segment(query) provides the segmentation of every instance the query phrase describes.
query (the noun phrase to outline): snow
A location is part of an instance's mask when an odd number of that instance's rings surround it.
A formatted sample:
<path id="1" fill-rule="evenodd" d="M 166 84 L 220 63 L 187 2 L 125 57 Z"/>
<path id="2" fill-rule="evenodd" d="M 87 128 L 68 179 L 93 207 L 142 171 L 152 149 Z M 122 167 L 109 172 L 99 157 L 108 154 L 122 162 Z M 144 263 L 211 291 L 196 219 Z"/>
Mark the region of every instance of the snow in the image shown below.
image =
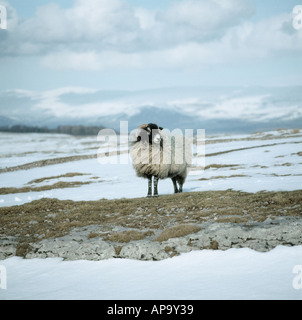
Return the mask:
<path id="1" fill-rule="evenodd" d="M 221 136 L 209 138 L 205 148 L 206 158 L 201 155 L 194 157 L 194 165 L 198 167 L 191 171 L 184 186 L 184 192 L 193 191 L 218 190 L 232 189 L 249 192 L 266 191 L 288 191 L 301 189 L 302 159 L 298 154 L 302 149 L 302 138 L 300 134 L 291 134 L 285 135 L 286 131 L 276 131 L 259 135 L 247 135 Z M 86 174 L 82 176 L 68 177 L 46 180 L 39 184 L 31 184 L 30 186 L 51 185 L 59 181 L 69 182 L 73 181 L 90 182 L 76 187 L 45 191 L 0 195 L 0 206 L 20 205 L 33 200 L 37 200 L 44 197 L 78 201 L 85 200 L 97 200 L 103 198 L 113 199 L 118 198 L 132 198 L 145 196 L 147 189 L 146 180 L 136 177 L 128 154 L 123 154 L 117 158 L 117 164 L 106 163 L 102 164 L 96 159 L 86 159 L 41 167 L 35 167 L 28 170 L 21 170 L 2 173 L 0 177 L 0 188 L 5 187 L 21 188 L 28 185 L 31 180 L 47 177 L 63 175 L 69 172 L 77 172 Z M 2 143 L 0 151 L 0 167 L 15 166 L 13 160 L 19 162 L 26 153 L 27 163 L 40 160 L 58 157 L 89 154 L 108 151 L 108 143 L 100 144 L 95 137 L 76 138 L 65 135 L 55 135 L 52 142 L 52 135 L 34 134 L 17 135 L 0 133 L 0 139 Z M 172 182 L 168 179 L 160 181 L 159 188 L 160 194 L 171 194 L 173 190 Z M 217 164 L 224 167 L 203 170 L 197 168 L 210 165 Z M 13 154 L 11 146 L 16 144 L 18 148 Z M 128 145 L 120 145 L 119 150 L 126 150 Z M 260 140 L 267 135 L 270 139 Z M 233 167 L 225 167 L 227 165 L 233 165 Z M 86 149 L 92 147 L 92 151 Z M 54 150 L 61 153 L 56 154 Z M 247 140 L 251 138 L 257 140 Z M 24 143 L 24 153 L 22 148 Z"/>
<path id="2" fill-rule="evenodd" d="M 296 276 L 293 272 L 295 266 L 302 265 L 302 246 L 288 247 L 280 246 L 269 252 L 261 253 L 248 249 L 232 249 L 225 251 L 195 251 L 161 261 L 140 261 L 124 259 L 113 259 L 98 261 L 63 261 L 57 258 L 39 259 L 24 259 L 13 257 L 0 262 L 0 266 L 5 266 L 7 273 L 7 289 L 2 289 L 0 280 L 0 299 L 170 299 L 302 299 L 302 289 L 294 289 L 293 282 Z M 184 191 L 226 190 L 231 189 L 251 192 L 264 191 L 301 190 L 302 159 L 298 152 L 302 151 L 302 136 L 285 131 L 275 131 L 256 135 L 224 136 L 210 137 L 206 146 L 206 166 L 213 164 L 222 166 L 204 170 L 197 168 L 191 171 L 184 186 Z M 50 179 L 30 186 L 50 185 L 60 181 L 71 181 L 92 182 L 77 187 L 51 190 L 47 191 L 17 193 L 0 195 L 0 206 L 20 205 L 44 197 L 75 200 L 89 200 L 143 197 L 147 191 L 146 181 L 136 177 L 127 154 L 119 156 L 118 164 L 101 164 L 95 159 L 88 159 L 4 173 L 0 173 L 0 188 L 9 187 L 20 188 L 28 185 L 31 180 L 48 177 L 55 177 L 71 172 L 85 173 L 86 175 Z M 98 149 L 105 150 L 106 144 L 100 146 L 95 137 L 76 138 L 65 135 L 53 135 L 31 134 L 17 135 L 0 133 L 0 168 L 9 167 L 45 159 L 75 155 L 83 155 L 96 153 Z M 171 181 L 165 180 L 159 183 L 159 194 L 170 194 L 174 191 Z M 202 166 L 204 159 L 197 155 L 193 161 L 196 166 Z M 273 138 L 265 140 L 259 139 L 269 135 Z M 259 140 L 246 141 L 246 138 L 258 138 Z M 123 144 L 121 150 L 127 149 Z M 212 155 L 227 151 L 231 152 Z"/>
<path id="3" fill-rule="evenodd" d="M 302 264 L 302 246 L 292 247 L 280 246 L 269 252 L 261 253 L 248 249 L 230 249 L 226 251 L 214 251 L 208 250 L 194 251 L 169 259 L 156 262 L 152 261 L 140 261 L 125 259 L 111 259 L 100 261 L 63 261 L 57 258 L 27 260 L 15 257 L 0 262 L 6 268 L 7 278 L 7 289 L 0 289 L 0 299 L 95 299 L 122 300 L 126 299 L 135 300 L 181 300 L 218 299 L 293 299 L 298 300 L 302 299 L 302 289 L 297 288 L 294 284 L 295 278 L 302 276 L 293 272 L 294 268 Z"/>

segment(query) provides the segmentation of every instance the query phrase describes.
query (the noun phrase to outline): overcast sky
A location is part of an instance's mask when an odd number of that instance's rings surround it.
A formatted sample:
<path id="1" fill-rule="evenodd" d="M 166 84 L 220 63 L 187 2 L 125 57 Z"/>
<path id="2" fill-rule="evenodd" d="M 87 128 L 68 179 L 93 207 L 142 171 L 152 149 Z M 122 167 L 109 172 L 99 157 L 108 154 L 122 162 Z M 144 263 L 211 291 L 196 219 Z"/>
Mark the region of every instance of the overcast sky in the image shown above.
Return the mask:
<path id="1" fill-rule="evenodd" d="M 0 30 L 0 89 L 50 90 L 65 87 L 87 87 L 97 89 L 117 89 L 136 90 L 176 86 L 223 85 L 302 85 L 302 30 L 295 30 L 292 25 L 293 16 L 292 11 L 298 1 L 286 0 L 145 0 L 64 0 L 59 1 L 37 0 L 16 0 L 6 1 L 0 0 L 0 4 L 5 5 L 8 11 L 8 30 Z"/>
<path id="2" fill-rule="evenodd" d="M 59 1 L 39 0 L 0 0 L 0 4 L 8 8 L 7 30 L 0 30 L 0 116 L 22 122 L 46 125 L 67 119 L 71 119 L 79 123 L 85 119 L 98 123 L 104 121 L 102 117 L 125 113 L 130 117 L 147 107 L 156 107 L 190 113 L 192 117 L 199 116 L 204 119 L 220 119 L 270 122 L 295 121 L 293 126 L 302 119 L 302 94 L 301 89 L 302 81 L 302 29 L 296 30 L 293 26 L 293 9 L 297 4 L 296 0 L 100 0 L 63 0 Z M 215 86 L 216 90 L 200 89 L 206 86 Z"/>

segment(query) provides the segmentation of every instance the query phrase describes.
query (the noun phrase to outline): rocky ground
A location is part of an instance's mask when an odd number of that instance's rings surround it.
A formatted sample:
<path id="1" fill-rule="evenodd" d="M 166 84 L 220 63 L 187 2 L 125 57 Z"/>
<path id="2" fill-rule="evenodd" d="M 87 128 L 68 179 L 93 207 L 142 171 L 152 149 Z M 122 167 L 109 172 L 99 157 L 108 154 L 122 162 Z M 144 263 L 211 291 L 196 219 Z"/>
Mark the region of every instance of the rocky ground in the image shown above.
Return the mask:
<path id="1" fill-rule="evenodd" d="M 248 193 L 230 190 L 222 191 L 193 192 L 174 195 L 164 195 L 157 198 L 144 198 L 74 202 L 70 200 L 43 199 L 17 206 L 0 208 L 0 260 L 13 256 L 20 256 L 26 258 L 36 258 L 59 257 L 68 260 L 84 259 L 89 260 L 98 260 L 110 258 L 127 258 L 143 260 L 160 260 L 194 250 L 217 249 L 222 250 L 246 247 L 259 251 L 268 251 L 279 245 L 291 246 L 302 245 L 302 191 Z"/>

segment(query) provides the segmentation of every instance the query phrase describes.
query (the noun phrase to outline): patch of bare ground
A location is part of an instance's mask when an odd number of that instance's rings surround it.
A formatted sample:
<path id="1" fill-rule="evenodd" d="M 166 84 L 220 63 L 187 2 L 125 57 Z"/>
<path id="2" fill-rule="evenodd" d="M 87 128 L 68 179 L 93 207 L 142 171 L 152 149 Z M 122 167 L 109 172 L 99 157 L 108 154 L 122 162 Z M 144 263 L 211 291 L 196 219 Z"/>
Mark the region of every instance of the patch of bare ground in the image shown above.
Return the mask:
<path id="1" fill-rule="evenodd" d="M 220 155 L 234 152 L 247 150 L 261 148 L 275 146 L 279 145 L 292 144 L 301 144 L 302 142 L 300 141 L 294 141 L 292 142 L 282 142 L 270 144 L 263 144 L 256 146 L 245 147 L 233 149 L 221 151 L 220 152 L 210 153 L 205 156 L 209 157 L 216 156 Z"/>
<path id="2" fill-rule="evenodd" d="M 102 153 L 99 153 L 84 155 L 71 156 L 48 159 L 36 161 L 16 166 L 12 167 L 1 168 L 0 173 L 10 172 L 22 170 L 26 170 L 34 168 L 41 167 L 58 164 L 82 160 L 98 158 L 99 157 L 103 157 L 108 156 L 106 152 Z M 121 155 L 129 152 L 127 151 L 129 150 L 123 150 L 121 151 L 112 152 L 109 154 L 113 156 L 116 155 Z"/>
<path id="3" fill-rule="evenodd" d="M 91 155 L 84 155 L 72 156 L 64 157 L 49 159 L 41 160 L 28 163 L 12 167 L 9 167 L 0 169 L 0 173 L 17 171 L 22 170 L 27 170 L 32 168 L 41 167 L 57 164 L 62 163 L 74 161 L 89 159 L 92 159 L 97 157 L 95 153 Z"/>
<path id="4" fill-rule="evenodd" d="M 241 138 L 227 138 L 223 139 L 219 138 L 208 140 L 206 140 L 206 144 L 225 143 L 237 141 L 256 141 L 273 140 L 296 137 L 302 137 L 301 133 L 302 129 L 293 129 L 289 131 L 290 130 L 278 129 L 279 133 L 278 135 L 274 135 L 269 133 L 262 132 L 258 132 L 253 135 L 247 137 Z"/>
<path id="5" fill-rule="evenodd" d="M 119 249 L 118 243 L 124 243 L 135 240 L 146 239 L 160 241 L 173 237 L 179 237 L 199 231 L 203 223 L 224 223 L 243 224 L 260 223 L 268 219 L 273 220 L 279 217 L 289 216 L 302 218 L 302 191 L 266 192 L 250 193 L 228 190 L 224 191 L 215 191 L 184 193 L 175 195 L 164 195 L 157 198 L 144 198 L 109 200 L 103 199 L 96 201 L 84 201 L 76 202 L 68 200 L 49 199 L 45 198 L 18 206 L 0 208 L 0 237 L 13 237 L 19 243 L 17 253 L 26 253 L 31 243 L 35 243 L 45 239 L 61 237 L 67 235 L 76 228 L 80 228 L 94 225 L 101 226 L 107 233 L 100 234 L 96 233 L 88 235 L 91 238 L 100 236 L 105 241 L 114 242 Z M 117 228 L 123 231 L 119 232 L 112 232 Z"/>
<path id="6" fill-rule="evenodd" d="M 93 183 L 90 181 L 84 181 L 86 182 L 78 181 L 68 182 L 64 181 L 60 181 L 51 185 L 47 185 L 36 187 L 32 187 L 28 186 L 19 188 L 9 187 L 0 188 L 0 195 L 8 194 L 23 193 L 32 192 L 45 191 L 54 189 L 58 189 L 76 187 L 83 185 Z"/>
<path id="7" fill-rule="evenodd" d="M 214 169 L 229 168 L 239 167 L 241 165 L 235 164 L 211 164 L 206 166 L 205 167 L 204 169 L 206 170 L 209 169 Z"/>
<path id="8" fill-rule="evenodd" d="M 152 240 L 154 241 L 158 241 L 160 242 L 165 241 L 171 238 L 175 238 L 185 236 L 189 234 L 195 233 L 201 230 L 201 229 L 202 228 L 197 225 L 185 224 L 181 224 L 183 225 L 177 225 L 167 229 L 162 232 L 159 236 Z"/>
<path id="9" fill-rule="evenodd" d="M 201 178 L 197 180 L 202 181 L 217 179 L 226 179 L 230 178 L 243 177 L 250 177 L 246 175 L 231 175 L 229 176 L 212 176 L 209 178 Z"/>
<path id="10" fill-rule="evenodd" d="M 28 183 L 28 184 L 39 183 L 40 183 L 47 180 L 62 178 L 66 178 L 78 176 L 88 175 L 89 174 L 74 172 L 68 172 L 70 173 L 62 174 L 62 175 L 46 177 L 32 180 L 29 182 Z"/>
<path id="11" fill-rule="evenodd" d="M 134 230 L 127 230 L 127 231 L 111 233 L 107 234 L 104 238 L 103 236 L 103 240 L 108 241 L 114 242 L 125 243 L 135 240 L 141 240 L 147 237 L 147 236 L 154 235 L 154 233 L 153 231 L 141 232 Z"/>

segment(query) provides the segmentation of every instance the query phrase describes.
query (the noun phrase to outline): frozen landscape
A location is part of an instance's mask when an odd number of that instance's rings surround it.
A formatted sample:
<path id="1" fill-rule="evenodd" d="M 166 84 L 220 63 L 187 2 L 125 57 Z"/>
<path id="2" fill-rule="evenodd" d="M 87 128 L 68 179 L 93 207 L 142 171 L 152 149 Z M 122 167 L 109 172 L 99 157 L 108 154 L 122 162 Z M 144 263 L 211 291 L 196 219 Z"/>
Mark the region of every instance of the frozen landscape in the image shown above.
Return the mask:
<path id="1" fill-rule="evenodd" d="M 32 1 L 0 0 L 0 300 L 19 299 L 111 299 L 115 301 L 122 299 L 172 300 L 199 299 L 302 299 L 302 17 L 301 6 L 294 0 L 267 1 L 233 0 L 54 0 Z M 145 123 L 154 123 L 169 130 L 191 128 L 194 132 L 193 163 L 181 193 L 175 193 L 171 179 L 159 181 L 158 188 L 159 197 L 147 197 L 148 181 L 136 176 L 129 157 L 128 132 Z M 100 128 L 111 128 L 122 134 L 117 137 L 112 134 L 104 140 L 96 134 Z M 120 130 L 123 121 L 127 121 L 127 130 Z M 205 128 L 205 138 L 196 131 Z M 204 310 L 200 310 L 193 315 L 203 316 Z"/>
<path id="2" fill-rule="evenodd" d="M 136 177 L 131 165 L 131 161 L 127 152 L 128 144 L 117 146 L 121 154 L 116 163 L 101 164 L 97 159 L 97 154 L 102 154 L 109 151 L 114 152 L 113 147 L 108 144 L 97 141 L 97 137 L 75 137 L 66 135 L 38 134 L 16 134 L 0 133 L 0 168 L 1 180 L 0 188 L 16 188 L 13 192 L 0 195 L 0 206 L 10 206 L 44 198 L 56 198 L 62 200 L 88 200 L 142 197 L 146 195 L 147 185 L 146 181 Z M 207 136 L 205 149 L 206 159 L 203 154 L 194 156 L 193 167 L 184 186 L 184 192 L 197 191 L 233 189 L 247 192 L 270 191 L 288 191 L 301 189 L 302 139 L 302 133 L 298 130 L 280 130 L 268 132 L 243 135 L 215 136 Z M 173 186 L 170 180 L 160 181 L 159 190 L 160 194 L 169 194 L 173 192 Z M 36 191 L 35 188 L 54 185 L 59 182 L 66 183 L 64 189 L 51 187 L 46 191 Z M 79 185 L 71 186 L 76 181 Z M 29 189 L 22 193 L 24 187 Z M 69 183 L 72 188 L 67 188 Z"/>
<path id="3" fill-rule="evenodd" d="M 118 147 L 117 163 L 101 164 L 96 157 L 111 150 L 109 144 L 97 141 L 97 137 L 76 137 L 52 134 L 22 134 L 0 133 L 0 204 L 1 208 L 0 245 L 0 265 L 6 267 L 7 289 L 0 289 L 0 299 L 302 299 L 301 279 L 298 266 L 302 265 L 301 177 L 302 173 L 302 130 L 281 130 L 238 135 L 205 136 L 205 153 L 195 153 L 193 165 L 178 201 L 175 197 L 171 180 L 159 181 L 159 199 L 146 199 L 147 181 L 136 177 L 127 153 L 128 147 L 126 141 Z M 164 231 L 187 225 L 193 228 L 183 234 L 160 239 Z M 88 221 L 93 211 L 98 210 L 99 217 L 103 214 L 101 204 L 106 211 L 99 224 Z M 55 223 L 70 225 L 58 235 Z M 120 213 L 130 202 L 133 207 L 131 213 Z M 71 213 L 83 207 L 82 211 L 77 212 L 77 224 L 72 220 Z M 87 252 L 70 255 L 68 249 L 75 251 Z M 236 235 L 241 236 L 241 242 L 233 239 Z M 121 236 L 130 235 L 129 239 L 115 238 Z M 39 209 L 43 214 L 42 221 L 38 215 Z M 65 214 L 65 220 L 58 220 Z"/>

